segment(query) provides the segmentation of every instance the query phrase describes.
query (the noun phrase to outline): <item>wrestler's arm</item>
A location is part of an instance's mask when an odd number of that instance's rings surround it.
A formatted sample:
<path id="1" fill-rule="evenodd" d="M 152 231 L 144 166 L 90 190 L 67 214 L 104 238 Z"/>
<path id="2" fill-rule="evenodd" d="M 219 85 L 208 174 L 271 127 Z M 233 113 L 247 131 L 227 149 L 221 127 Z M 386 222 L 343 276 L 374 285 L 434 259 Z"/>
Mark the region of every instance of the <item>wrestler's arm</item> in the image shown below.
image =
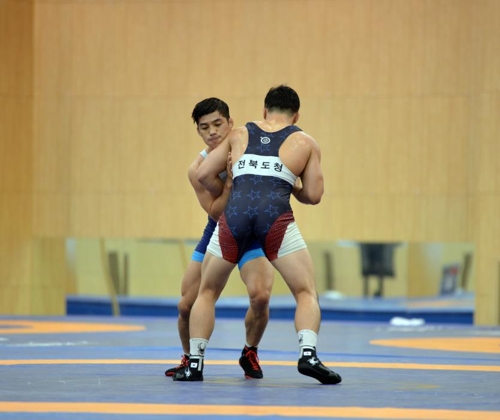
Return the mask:
<path id="1" fill-rule="evenodd" d="M 200 184 L 211 194 L 216 197 L 220 196 L 223 192 L 224 188 L 224 182 L 220 179 L 219 174 L 225 170 L 229 151 L 229 143 L 228 138 L 232 135 L 230 134 L 213 150 L 209 154 L 196 170 L 196 181 Z"/>
<path id="2" fill-rule="evenodd" d="M 314 205 L 320 203 L 324 190 L 324 179 L 321 167 L 321 152 L 318 144 L 310 137 L 309 143 L 310 147 L 310 154 L 304 169 L 294 186 L 293 194 L 298 201 L 304 204 L 310 204 Z"/>
<path id="3" fill-rule="evenodd" d="M 203 161 L 201 157 L 196 159 L 190 167 L 188 173 L 189 180 L 194 190 L 198 200 L 203 209 L 215 220 L 218 220 L 220 216 L 223 212 L 227 202 L 232 186 L 232 177 L 228 175 L 224 184 L 221 195 L 217 197 L 208 192 L 204 187 L 197 179 L 197 170 Z M 209 155 L 214 152 L 212 151 Z"/>

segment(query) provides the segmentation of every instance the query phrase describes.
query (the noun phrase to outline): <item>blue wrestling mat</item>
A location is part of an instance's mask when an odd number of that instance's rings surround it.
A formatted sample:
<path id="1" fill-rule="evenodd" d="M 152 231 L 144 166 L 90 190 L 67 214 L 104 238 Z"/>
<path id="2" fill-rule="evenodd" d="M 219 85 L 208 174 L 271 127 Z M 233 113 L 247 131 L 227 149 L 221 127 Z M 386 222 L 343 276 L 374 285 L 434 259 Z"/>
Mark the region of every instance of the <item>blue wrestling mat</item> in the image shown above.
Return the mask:
<path id="1" fill-rule="evenodd" d="M 237 362 L 246 337 L 243 319 L 217 319 L 214 332 L 207 348 L 203 382 L 175 382 L 164 375 L 165 369 L 178 364 L 182 351 L 179 344 L 176 317 L 64 317 L 0 317 L 0 419 L 5 420 L 72 420 L 227 419 L 390 419 L 481 420 L 500 419 L 500 328 L 457 325 L 427 325 L 416 327 L 399 327 L 377 322 L 369 323 L 328 321 L 322 322 L 318 345 L 318 355 L 324 363 L 342 376 L 343 380 L 339 385 L 324 385 L 297 372 L 298 338 L 291 320 L 271 320 L 259 346 L 259 357 L 265 378 L 257 380 L 246 380 Z"/>

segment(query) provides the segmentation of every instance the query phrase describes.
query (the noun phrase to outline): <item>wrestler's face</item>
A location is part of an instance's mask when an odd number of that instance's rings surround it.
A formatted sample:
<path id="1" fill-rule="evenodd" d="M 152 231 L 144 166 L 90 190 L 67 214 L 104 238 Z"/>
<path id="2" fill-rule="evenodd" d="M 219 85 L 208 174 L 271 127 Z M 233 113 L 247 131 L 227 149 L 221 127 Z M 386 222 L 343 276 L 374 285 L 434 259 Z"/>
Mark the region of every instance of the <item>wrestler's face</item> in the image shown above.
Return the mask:
<path id="1" fill-rule="evenodd" d="M 199 121 L 197 129 L 198 132 L 207 146 L 211 149 L 215 149 L 231 130 L 233 126 L 233 120 L 230 118 L 229 120 L 224 117 L 217 111 L 202 116 Z"/>

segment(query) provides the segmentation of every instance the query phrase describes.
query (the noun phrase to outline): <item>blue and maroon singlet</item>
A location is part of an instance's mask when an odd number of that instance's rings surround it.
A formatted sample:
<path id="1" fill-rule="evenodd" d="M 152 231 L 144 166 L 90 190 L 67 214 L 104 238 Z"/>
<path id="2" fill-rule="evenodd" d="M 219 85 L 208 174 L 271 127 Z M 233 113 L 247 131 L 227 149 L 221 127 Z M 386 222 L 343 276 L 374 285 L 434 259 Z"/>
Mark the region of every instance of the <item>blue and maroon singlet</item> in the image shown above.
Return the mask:
<path id="1" fill-rule="evenodd" d="M 209 252 L 233 263 L 237 263 L 253 241 L 258 240 L 266 255 L 270 261 L 306 247 L 297 227 L 290 204 L 290 196 L 297 177 L 285 166 L 279 157 L 279 149 L 288 136 L 302 129 L 292 125 L 272 133 L 264 131 L 254 123 L 250 122 L 245 125 L 248 131 L 248 145 L 245 152 L 238 161 L 233 164 L 233 185 L 229 200 L 208 247 Z"/>
<path id="2" fill-rule="evenodd" d="M 207 224 L 204 229 L 203 234 L 194 251 L 193 252 L 191 259 L 197 262 L 202 262 L 204 258 L 210 239 L 214 232 L 216 228 L 217 222 L 208 215 L 208 220 Z M 238 264 L 240 269 L 247 262 L 257 258 L 263 257 L 265 256 L 263 251 L 260 247 L 260 244 L 255 240 L 249 247 L 247 251 L 244 255 L 240 260 Z M 205 159 L 208 153 L 204 150 L 199 153 Z M 226 175 L 225 170 L 220 176 L 224 179 Z"/>

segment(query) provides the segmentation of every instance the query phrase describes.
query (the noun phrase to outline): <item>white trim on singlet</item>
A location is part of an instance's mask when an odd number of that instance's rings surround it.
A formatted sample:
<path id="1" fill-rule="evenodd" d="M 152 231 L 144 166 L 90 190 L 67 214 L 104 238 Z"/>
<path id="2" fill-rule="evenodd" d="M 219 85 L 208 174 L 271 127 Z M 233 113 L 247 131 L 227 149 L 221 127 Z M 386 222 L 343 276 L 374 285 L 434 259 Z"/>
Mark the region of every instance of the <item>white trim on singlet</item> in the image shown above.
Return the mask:
<path id="1" fill-rule="evenodd" d="M 280 258 L 286 255 L 293 253 L 302 249 L 307 248 L 307 246 L 300 232 L 296 222 L 293 222 L 288 225 L 279 250 L 276 258 Z"/>
<path id="2" fill-rule="evenodd" d="M 206 149 L 203 149 L 200 153 L 200 154 L 203 158 L 204 160 L 208 155 L 208 151 L 207 153 Z"/>
<path id="3" fill-rule="evenodd" d="M 233 166 L 233 178 L 243 175 L 248 175 L 270 176 L 282 179 L 288 182 L 294 186 L 297 176 L 290 171 L 283 163 L 279 157 L 275 156 L 264 156 L 252 154 L 244 154 Z"/>
<path id="4" fill-rule="evenodd" d="M 220 245 L 219 238 L 219 225 L 218 222 L 211 237 L 208 245 L 207 246 L 207 252 L 208 252 L 214 255 L 219 258 L 223 258 L 222 250 Z"/>

